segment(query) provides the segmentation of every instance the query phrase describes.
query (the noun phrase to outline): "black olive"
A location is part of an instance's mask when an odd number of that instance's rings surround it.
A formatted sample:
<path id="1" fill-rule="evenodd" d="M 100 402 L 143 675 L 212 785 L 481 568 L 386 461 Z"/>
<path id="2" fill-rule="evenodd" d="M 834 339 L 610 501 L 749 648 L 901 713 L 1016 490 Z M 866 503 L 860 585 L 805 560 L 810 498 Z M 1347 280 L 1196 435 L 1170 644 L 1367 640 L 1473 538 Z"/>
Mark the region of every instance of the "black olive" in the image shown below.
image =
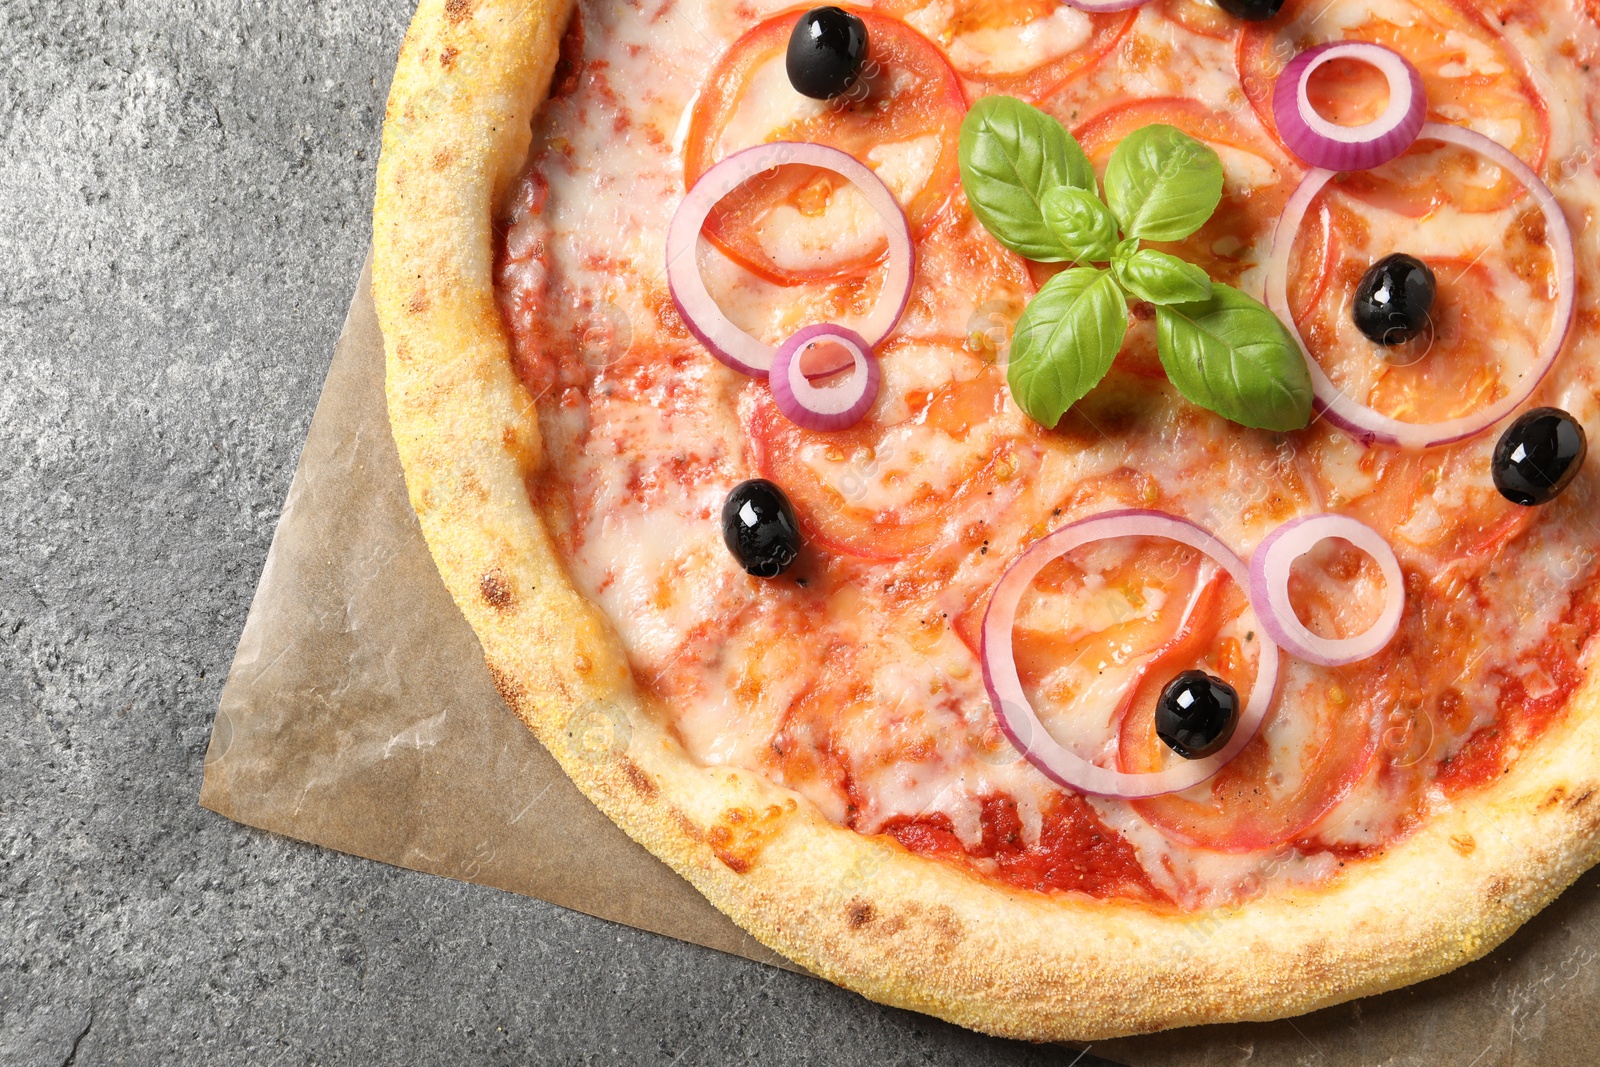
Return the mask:
<path id="1" fill-rule="evenodd" d="M 1393 254 L 1371 265 L 1357 287 L 1352 310 L 1355 323 L 1364 335 L 1374 343 L 1386 346 L 1402 344 L 1418 336 L 1427 328 L 1436 294 L 1436 279 L 1430 268 L 1418 258 L 1404 254 Z"/>
<path id="2" fill-rule="evenodd" d="M 772 482 L 762 479 L 751 479 L 737 485 L 726 498 L 722 512 L 723 537 L 729 550 L 748 574 L 764 578 L 776 578 L 795 561 L 802 542 L 794 510 L 781 488 Z"/>
<path id="3" fill-rule="evenodd" d="M 1530 506 L 1546 503 L 1563 491 L 1578 473 L 1586 455 L 1586 434 L 1581 425 L 1566 411 L 1543 406 L 1529 411 L 1514 421 L 1502 434 L 1493 453 L 1492 474 L 1496 487 L 1505 498 L 1519 505 Z"/>
<path id="4" fill-rule="evenodd" d="M 1190 670 L 1177 675 L 1162 691 L 1155 714 L 1155 726 L 1158 737 L 1179 755 L 1187 759 L 1197 759 L 1212 755 L 1226 746 L 1237 725 L 1240 712 L 1238 692 L 1229 684 L 1200 670 Z"/>
<path id="5" fill-rule="evenodd" d="M 1227 13 L 1235 17 L 1252 21 L 1264 21 L 1278 14 L 1285 0 L 1217 0 L 1218 6 Z"/>
<path id="6" fill-rule="evenodd" d="M 786 56 L 786 69 L 793 88 L 805 96 L 825 100 L 841 95 L 849 89 L 859 74 L 867 56 L 868 42 L 866 26 L 859 17 L 834 6 L 813 9 L 800 16 L 789 38 Z"/>

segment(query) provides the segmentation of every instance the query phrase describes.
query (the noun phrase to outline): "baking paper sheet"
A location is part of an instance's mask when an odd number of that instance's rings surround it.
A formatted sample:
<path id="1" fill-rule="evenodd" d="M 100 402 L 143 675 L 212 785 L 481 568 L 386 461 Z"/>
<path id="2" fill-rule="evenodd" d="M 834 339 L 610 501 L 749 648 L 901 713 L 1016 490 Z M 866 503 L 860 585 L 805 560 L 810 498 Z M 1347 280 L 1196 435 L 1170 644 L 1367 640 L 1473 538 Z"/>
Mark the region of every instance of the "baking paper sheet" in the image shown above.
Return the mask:
<path id="1" fill-rule="evenodd" d="M 409 505 L 383 402 L 383 349 L 370 294 L 370 263 L 361 279 L 225 686 L 206 760 L 201 804 L 239 822 L 375 860 L 517 892 L 600 917 L 774 965 L 796 969 L 744 934 L 679 877 L 623 834 L 583 797 L 497 696 L 475 639 L 437 575 Z M 1600 1004 L 1600 877 L 1592 872 L 1490 957 L 1437 980 L 1292 1020 L 1194 1029 L 1096 1044 L 1091 1055 L 1142 1067 L 1196 1067 L 1215 1064 L 1420 1065 L 1587 1067 L 1600 1062 L 1590 1016 Z"/>

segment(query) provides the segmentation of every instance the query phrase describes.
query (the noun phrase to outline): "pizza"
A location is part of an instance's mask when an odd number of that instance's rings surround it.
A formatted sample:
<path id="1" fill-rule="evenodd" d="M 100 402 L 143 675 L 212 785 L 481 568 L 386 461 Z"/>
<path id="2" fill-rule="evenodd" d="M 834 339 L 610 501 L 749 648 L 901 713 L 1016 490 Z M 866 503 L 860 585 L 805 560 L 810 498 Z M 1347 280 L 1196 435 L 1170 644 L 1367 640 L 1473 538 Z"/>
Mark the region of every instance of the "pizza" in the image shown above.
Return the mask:
<path id="1" fill-rule="evenodd" d="M 378 173 L 373 282 L 386 344 L 389 415 L 420 527 L 506 701 L 604 812 L 766 946 L 864 996 L 1013 1038 L 1081 1039 L 1298 1013 L 1435 976 L 1489 951 L 1600 857 L 1600 705 L 1591 671 L 1600 619 L 1600 524 L 1585 435 L 1600 425 L 1596 21 L 1574 0 L 900 0 L 812 9 L 763 0 L 422 0 L 398 61 Z"/>

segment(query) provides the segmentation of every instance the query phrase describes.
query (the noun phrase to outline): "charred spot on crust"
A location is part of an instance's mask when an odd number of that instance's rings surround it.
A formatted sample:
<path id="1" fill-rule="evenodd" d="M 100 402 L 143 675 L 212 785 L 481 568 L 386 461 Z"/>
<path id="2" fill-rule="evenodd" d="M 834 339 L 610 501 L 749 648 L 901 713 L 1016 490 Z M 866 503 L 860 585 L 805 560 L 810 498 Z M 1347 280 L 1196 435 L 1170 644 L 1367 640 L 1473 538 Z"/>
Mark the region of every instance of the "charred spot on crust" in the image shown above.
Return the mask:
<path id="1" fill-rule="evenodd" d="M 407 301 L 405 307 L 407 312 L 414 315 L 424 314 L 429 308 L 429 301 L 425 292 L 419 289 Z"/>
<path id="2" fill-rule="evenodd" d="M 1596 795 L 1596 786 L 1586 786 L 1567 799 L 1565 807 L 1578 821 L 1579 832 L 1590 836 L 1600 829 L 1600 805 L 1594 805 L 1590 803 Z"/>
<path id="3" fill-rule="evenodd" d="M 472 16 L 472 5 L 471 0 L 446 0 L 445 7 L 445 13 L 447 18 L 452 25 L 457 25 Z"/>
<path id="4" fill-rule="evenodd" d="M 459 53 L 454 47 L 447 47 L 440 53 L 439 60 L 441 66 L 447 70 L 451 69 L 455 60 Z"/>
<path id="5" fill-rule="evenodd" d="M 520 706 L 522 691 L 520 686 L 511 676 L 490 662 L 489 667 L 491 678 L 497 691 L 506 704 L 514 708 Z"/>
<path id="6" fill-rule="evenodd" d="M 874 908 L 870 902 L 859 900 L 852 900 L 846 907 L 846 916 L 849 926 L 854 929 L 858 929 L 872 921 L 875 916 Z"/>
<path id="7" fill-rule="evenodd" d="M 759 812 L 748 808 L 731 808 L 725 811 L 720 819 L 705 831 L 704 840 L 720 860 L 730 869 L 739 874 L 747 873 L 754 865 L 761 852 L 780 827 L 784 809 L 776 805 L 771 805 Z"/>
<path id="8" fill-rule="evenodd" d="M 747 873 L 751 866 L 751 858 L 735 850 L 735 836 L 731 827 L 723 823 L 716 823 L 706 831 L 705 840 L 720 860 L 735 873 L 742 874 Z"/>
<path id="9" fill-rule="evenodd" d="M 536 429 L 529 434 L 529 439 L 525 439 L 516 425 L 508 424 L 502 429 L 502 443 L 506 452 L 517 465 L 525 482 L 530 484 L 530 493 L 537 491 L 531 485 L 532 479 L 538 468 L 541 456 L 541 444 Z M 530 412 L 529 419 L 536 417 Z"/>
<path id="10" fill-rule="evenodd" d="M 1506 877 L 1497 875 L 1487 883 L 1485 894 L 1488 901 L 1492 903 L 1497 903 L 1513 893 L 1514 883 Z"/>
<path id="11" fill-rule="evenodd" d="M 691 840 L 697 842 L 702 841 L 704 836 L 699 826 L 679 809 L 672 808 L 669 813 L 671 818 L 675 821 L 682 833 Z M 628 761 L 624 761 L 624 767 L 628 766 Z"/>
<path id="12" fill-rule="evenodd" d="M 930 918 L 935 929 L 953 942 L 961 939 L 964 933 L 963 928 L 953 909 L 946 907 L 940 907 L 934 911 Z"/>
<path id="13" fill-rule="evenodd" d="M 471 468 L 461 471 L 460 478 L 460 487 L 463 492 L 472 496 L 481 501 L 489 500 L 490 493 L 487 487 Z"/>
<path id="14" fill-rule="evenodd" d="M 927 905 L 914 901 L 906 901 L 897 906 L 897 914 L 874 928 L 884 933 L 898 933 L 903 931 L 923 944 L 928 951 L 937 956 L 948 955 L 964 938 L 964 927 L 952 908 L 941 904 Z"/>
<path id="15" fill-rule="evenodd" d="M 1450 836 L 1450 843 L 1453 849 L 1463 856 L 1468 856 L 1476 849 L 1475 839 L 1469 832 Z"/>
<path id="16" fill-rule="evenodd" d="M 515 596 L 512 588 L 499 570 L 492 570 L 481 577 L 479 584 L 480 593 L 488 604 L 499 610 L 507 610 L 515 604 Z"/>
<path id="17" fill-rule="evenodd" d="M 634 790 L 642 797 L 646 799 L 653 799 L 658 793 L 657 786 L 645 772 L 630 760 L 624 759 L 621 763 L 622 770 Z"/>

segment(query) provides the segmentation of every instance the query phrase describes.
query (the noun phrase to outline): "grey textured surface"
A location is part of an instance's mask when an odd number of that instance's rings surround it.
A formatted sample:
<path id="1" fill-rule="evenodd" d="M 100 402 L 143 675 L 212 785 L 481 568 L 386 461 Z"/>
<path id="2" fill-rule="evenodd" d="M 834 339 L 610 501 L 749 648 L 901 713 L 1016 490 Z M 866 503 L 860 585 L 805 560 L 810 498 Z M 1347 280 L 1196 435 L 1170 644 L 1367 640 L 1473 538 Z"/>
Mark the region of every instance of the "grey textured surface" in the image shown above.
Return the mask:
<path id="1" fill-rule="evenodd" d="M 0 1064 L 464 1062 L 1070 1062 L 1074 1054 L 991 1041 L 802 978 L 488 889 L 401 871 L 247 830 L 195 805 L 213 710 L 366 246 L 383 96 L 410 7 L 405 0 L 151 0 L 147 4 L 3 0 L 0 4 L 0 397 Z"/>
<path id="2" fill-rule="evenodd" d="M 383 99 L 410 0 L 148 0 L 140 6 L 96 0 L 0 0 L 0 1065 L 403 1063 L 1080 1063 L 1075 1052 L 992 1041 L 803 978 L 485 888 L 394 869 L 247 829 L 200 809 L 196 802 L 212 715 L 364 253 Z M 1364 1034 L 1396 1033 L 1418 1019 L 1487 1044 L 1475 1064 L 1554 1062 L 1529 1052 L 1548 1031 L 1577 1048 L 1599 979 L 1583 906 L 1600 888 L 1594 873 L 1503 949 L 1453 977 L 1274 1027 L 1178 1034 L 1116 1055 L 1137 1062 L 1232 1063 L 1317 1063 L 1336 1046 L 1366 1063 L 1427 1063 L 1428 1028 L 1405 1056 Z"/>

